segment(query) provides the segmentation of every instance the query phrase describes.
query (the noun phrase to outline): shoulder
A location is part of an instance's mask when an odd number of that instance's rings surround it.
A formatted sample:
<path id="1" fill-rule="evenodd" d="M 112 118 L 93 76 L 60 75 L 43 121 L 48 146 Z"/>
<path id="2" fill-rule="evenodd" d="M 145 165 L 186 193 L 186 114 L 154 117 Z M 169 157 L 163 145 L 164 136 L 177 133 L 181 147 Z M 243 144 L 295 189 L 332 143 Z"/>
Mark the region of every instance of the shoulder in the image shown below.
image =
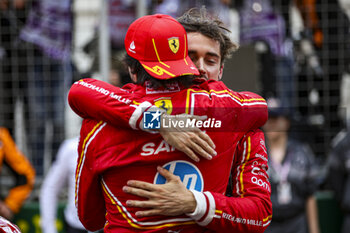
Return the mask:
<path id="1" fill-rule="evenodd" d="M 257 94 L 249 91 L 237 92 L 230 89 L 221 81 L 210 80 L 206 80 L 208 81 L 201 83 L 198 87 L 203 89 L 207 91 L 223 91 L 227 93 L 228 93 L 238 101 L 242 103 L 248 101 L 252 103 L 257 102 L 264 103 L 262 104 L 266 105 L 266 102 L 264 98 Z"/>
<path id="2" fill-rule="evenodd" d="M 57 160 L 61 161 L 61 163 L 68 163 L 73 157 L 74 159 L 77 157 L 78 151 L 78 144 L 79 140 L 78 137 L 74 137 L 76 138 L 72 138 L 64 140 L 61 144 L 57 155 Z"/>
<path id="3" fill-rule="evenodd" d="M 295 159 L 295 161 L 304 161 L 309 163 L 313 163 L 315 160 L 315 155 L 309 144 L 296 139 L 289 139 L 288 144 L 288 151 L 294 155 L 292 155 Z"/>
<path id="4" fill-rule="evenodd" d="M 251 103 L 261 103 L 267 106 L 266 101 L 263 97 L 258 94 L 252 92 L 246 91 L 243 92 L 235 92 L 237 96 L 239 96 L 242 100 L 249 101 Z"/>
<path id="5" fill-rule="evenodd" d="M 67 139 L 62 142 L 60 149 L 68 152 L 75 152 L 77 149 L 79 141 L 79 137 L 75 137 L 73 138 Z"/>
<path id="6" fill-rule="evenodd" d="M 259 138 L 264 137 L 264 132 L 260 129 L 254 129 L 256 130 L 251 130 L 246 133 L 245 136 L 245 137 L 249 136 L 255 138 Z"/>
<path id="7" fill-rule="evenodd" d="M 10 135 L 8 129 L 4 128 L 5 127 L 0 127 L 0 137 L 6 137 Z"/>
<path id="8" fill-rule="evenodd" d="M 259 144 L 264 147 L 265 147 L 265 137 L 263 131 L 260 129 L 254 129 L 256 130 L 251 130 L 246 133 L 240 141 L 240 143 L 241 143 L 248 140 L 253 144 L 257 145 Z"/>
<path id="9" fill-rule="evenodd" d="M 349 151 L 350 149 L 350 131 L 344 130 L 342 130 L 342 131 L 338 133 L 332 141 L 332 148 L 337 150 L 338 149 L 344 149 L 348 148 Z"/>
<path id="10" fill-rule="evenodd" d="M 288 141 L 288 147 L 291 149 L 298 151 L 305 151 L 310 152 L 308 151 L 312 152 L 312 150 L 309 144 L 300 140 L 299 140 L 295 138 L 289 138 Z"/>
<path id="11" fill-rule="evenodd" d="M 62 142 L 62 147 L 69 148 L 69 149 L 74 148 L 76 148 L 78 144 L 79 140 L 79 137 L 75 137 L 73 138 L 67 139 Z"/>

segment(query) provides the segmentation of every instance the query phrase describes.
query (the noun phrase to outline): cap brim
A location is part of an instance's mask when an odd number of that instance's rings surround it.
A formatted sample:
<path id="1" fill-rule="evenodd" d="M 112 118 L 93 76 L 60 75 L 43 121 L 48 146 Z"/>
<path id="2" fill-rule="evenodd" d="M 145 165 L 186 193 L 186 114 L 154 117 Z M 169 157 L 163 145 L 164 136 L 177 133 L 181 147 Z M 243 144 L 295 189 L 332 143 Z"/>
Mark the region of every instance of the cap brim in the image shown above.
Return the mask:
<path id="1" fill-rule="evenodd" d="M 162 79 L 162 80 L 174 78 L 181 76 L 188 75 L 199 75 L 199 71 L 193 63 L 191 59 L 187 56 L 187 57 L 179 60 L 169 61 L 164 62 L 160 61 L 156 62 L 152 61 L 153 62 L 147 61 L 140 61 L 140 62 L 148 73 L 153 77 L 157 79 Z"/>

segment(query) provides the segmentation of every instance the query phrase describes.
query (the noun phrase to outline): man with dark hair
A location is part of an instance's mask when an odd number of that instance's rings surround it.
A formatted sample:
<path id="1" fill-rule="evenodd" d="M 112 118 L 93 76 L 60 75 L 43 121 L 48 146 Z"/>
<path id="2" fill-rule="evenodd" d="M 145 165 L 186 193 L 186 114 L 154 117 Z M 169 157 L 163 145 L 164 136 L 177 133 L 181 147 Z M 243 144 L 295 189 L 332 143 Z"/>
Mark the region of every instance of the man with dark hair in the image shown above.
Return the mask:
<path id="1" fill-rule="evenodd" d="M 232 230 L 232 222 L 240 222 L 243 228 L 248 228 L 257 232 L 265 229 L 270 219 L 269 185 L 267 183 L 264 191 L 257 188 L 257 184 L 241 186 L 242 198 L 246 189 L 265 201 L 260 203 L 248 200 L 239 208 L 253 208 L 267 217 L 262 221 L 257 221 L 252 214 L 239 218 L 231 214 L 234 210 L 225 208 L 225 197 L 220 193 L 225 193 L 236 144 L 249 129 L 256 129 L 266 121 L 266 103 L 262 98 L 252 93 L 237 93 L 230 90 L 220 82 L 193 79 L 195 85 L 186 88 L 185 78 L 177 78 L 189 74 L 198 75 L 199 73 L 187 55 L 187 38 L 182 26 L 169 16 L 155 15 L 140 18 L 131 25 L 126 36 L 125 44 L 128 55 L 137 60 L 142 66 L 132 61 L 128 64 L 132 79 L 138 82 L 143 79 L 142 83 L 126 85 L 123 90 L 96 80 L 83 80 L 76 83 L 70 91 L 69 100 L 72 107 L 79 115 L 85 118 L 82 129 L 79 150 L 79 160 L 77 168 L 77 203 L 79 216 L 83 224 L 90 230 L 96 230 L 104 225 L 106 232 L 116 230 L 126 232 L 146 231 L 151 232 L 164 231 L 201 232 L 210 229 L 225 232 Z M 160 120 L 164 127 L 164 118 L 171 122 L 171 118 L 160 112 L 163 102 L 167 104 L 167 113 L 172 115 L 187 113 L 207 116 L 211 127 L 206 127 L 204 123 L 200 123 L 216 144 L 217 156 L 210 161 L 203 161 L 194 164 L 179 151 L 169 145 L 156 133 L 130 130 L 126 125 L 139 130 L 140 123 L 144 126 L 156 119 Z M 132 196 L 121 191 L 129 178 L 163 185 L 169 176 L 166 169 L 177 176 L 187 185 L 182 187 L 182 192 L 186 194 L 178 198 L 179 203 L 187 203 L 180 216 L 178 212 L 165 216 L 144 217 L 136 212 L 139 208 L 129 207 L 127 201 Z M 103 122 L 93 121 L 91 117 L 108 121 L 118 128 Z M 248 144 L 246 157 L 250 157 L 250 144 Z M 248 179 L 257 179 L 253 172 Z M 154 79 L 161 81 L 158 86 Z M 94 108 L 90 109 L 92 103 Z"/>
<path id="2" fill-rule="evenodd" d="M 229 209 L 226 213 L 233 213 L 232 230 L 239 232 L 252 232 L 252 228 L 247 224 L 240 222 L 239 220 L 248 216 L 264 223 L 264 219 L 271 219 L 271 216 L 266 216 L 264 211 L 256 211 L 257 206 L 268 209 L 266 202 L 271 202 L 263 198 L 264 195 L 256 195 L 254 189 L 260 190 L 260 193 L 271 192 L 265 188 L 270 186 L 267 173 L 268 165 L 268 156 L 264 141 L 265 141 L 264 135 L 261 130 L 257 129 L 248 132 L 237 145 L 232 165 L 230 179 L 226 192 L 225 204 L 226 208 Z M 204 8 L 200 9 L 191 9 L 181 16 L 178 20 L 184 27 L 187 33 L 188 41 L 189 55 L 203 77 L 207 79 L 221 80 L 225 61 L 239 45 L 232 43 L 227 34 L 228 31 L 220 20 L 208 14 Z M 148 184 L 144 182 L 134 181 L 128 181 L 129 188 L 124 188 L 128 192 L 149 199 L 142 202 L 129 201 L 130 205 L 137 207 L 147 207 L 147 209 L 138 213 L 143 216 L 151 216 L 155 214 L 162 214 L 164 215 L 173 214 L 175 209 L 181 213 L 183 207 L 186 203 L 179 204 L 176 197 L 181 195 L 181 183 L 177 182 L 175 178 L 172 174 L 163 174 L 167 176 L 168 183 L 164 185 Z M 246 203 L 254 202 L 256 204 L 246 209 Z M 259 232 L 263 232 L 265 228 L 268 224 L 260 227 Z M 216 209 L 220 208 L 220 202 L 216 202 Z M 250 157 L 247 152 L 250 148 Z M 226 216 L 224 211 L 221 216 Z M 221 232 L 218 227 L 218 232 Z M 142 191 L 149 191 L 146 193 Z"/>
<path id="3" fill-rule="evenodd" d="M 230 37 L 227 34 L 231 32 L 226 28 L 224 24 L 220 19 L 213 16 L 208 13 L 205 8 L 198 9 L 194 8 L 184 13 L 184 14 L 177 19 L 185 29 L 189 37 L 192 33 L 199 33 L 204 36 L 219 43 L 220 47 L 219 54 L 221 58 L 220 61 L 220 65 L 224 64 L 225 60 L 231 57 L 233 51 L 237 50 L 239 46 L 235 43 L 231 41 Z M 189 47 L 189 52 L 191 50 Z"/>

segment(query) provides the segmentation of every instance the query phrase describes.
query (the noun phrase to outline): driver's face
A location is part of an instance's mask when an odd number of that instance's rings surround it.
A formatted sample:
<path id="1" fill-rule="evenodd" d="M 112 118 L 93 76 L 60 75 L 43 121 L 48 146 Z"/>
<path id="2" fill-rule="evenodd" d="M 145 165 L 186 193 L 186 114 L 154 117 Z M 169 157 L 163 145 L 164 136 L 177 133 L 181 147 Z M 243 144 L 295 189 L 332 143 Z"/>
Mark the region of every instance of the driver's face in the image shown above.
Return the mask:
<path id="1" fill-rule="evenodd" d="M 189 56 L 199 70 L 201 77 L 208 79 L 220 80 L 222 76 L 223 70 L 223 65 L 221 65 L 220 44 L 216 41 L 209 38 L 197 32 L 191 32 L 187 34 L 188 40 L 188 50 Z"/>

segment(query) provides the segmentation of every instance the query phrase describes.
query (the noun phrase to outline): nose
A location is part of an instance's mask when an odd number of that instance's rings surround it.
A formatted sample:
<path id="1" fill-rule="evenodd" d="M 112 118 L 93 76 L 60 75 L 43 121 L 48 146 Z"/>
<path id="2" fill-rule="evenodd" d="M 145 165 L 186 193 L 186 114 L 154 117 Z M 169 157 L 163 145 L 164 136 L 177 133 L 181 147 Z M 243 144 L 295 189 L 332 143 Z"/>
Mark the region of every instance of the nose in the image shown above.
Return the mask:
<path id="1" fill-rule="evenodd" d="M 206 74 L 206 72 L 203 59 L 199 59 L 195 64 L 201 76 L 207 75 Z"/>

